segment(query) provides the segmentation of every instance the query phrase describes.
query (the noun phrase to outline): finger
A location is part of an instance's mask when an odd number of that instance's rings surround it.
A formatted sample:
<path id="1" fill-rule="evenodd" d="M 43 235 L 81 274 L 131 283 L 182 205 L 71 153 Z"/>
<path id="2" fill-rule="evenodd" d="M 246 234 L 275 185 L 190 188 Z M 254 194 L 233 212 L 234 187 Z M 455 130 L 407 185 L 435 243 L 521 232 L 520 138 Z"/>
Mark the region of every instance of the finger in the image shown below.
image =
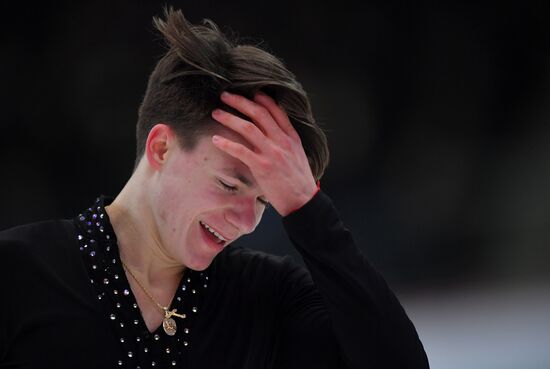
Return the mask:
<path id="1" fill-rule="evenodd" d="M 238 133 L 254 146 L 258 148 L 265 147 L 266 138 L 264 134 L 257 126 L 252 123 L 225 111 L 219 109 L 215 109 L 212 113 L 212 117 L 217 121 L 222 124 L 226 127 Z"/>
<path id="2" fill-rule="evenodd" d="M 258 155 L 243 145 L 232 141 L 221 136 L 217 135 L 212 135 L 212 143 L 218 148 L 228 154 L 236 158 L 241 161 L 250 168 L 254 168 L 255 164 L 258 160 Z"/>
<path id="3" fill-rule="evenodd" d="M 266 108 L 253 101 L 248 99 L 243 96 L 227 92 L 223 92 L 220 99 L 226 104 L 234 108 L 248 117 L 269 137 L 275 137 L 279 136 L 283 133 L 277 123 Z"/>
<path id="4" fill-rule="evenodd" d="M 277 104 L 273 98 L 262 92 L 258 92 L 254 97 L 254 101 L 266 108 L 282 130 L 290 137 L 299 139 L 299 135 L 293 126 L 285 111 Z"/>

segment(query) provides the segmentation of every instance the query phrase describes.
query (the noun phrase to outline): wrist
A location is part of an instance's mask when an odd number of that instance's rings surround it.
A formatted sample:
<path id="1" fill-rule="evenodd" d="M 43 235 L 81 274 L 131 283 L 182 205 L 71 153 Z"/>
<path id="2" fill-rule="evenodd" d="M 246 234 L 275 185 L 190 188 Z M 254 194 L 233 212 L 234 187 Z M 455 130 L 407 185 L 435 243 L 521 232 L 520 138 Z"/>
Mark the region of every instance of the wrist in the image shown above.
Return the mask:
<path id="1" fill-rule="evenodd" d="M 287 210 L 284 214 L 280 214 L 284 217 L 287 216 L 295 212 L 301 208 L 311 200 L 320 190 L 320 181 L 318 180 L 315 185 L 315 188 L 308 192 L 308 194 L 303 197 L 301 201 L 299 201 L 298 205 L 294 205 L 293 207 L 290 207 L 288 211 Z"/>

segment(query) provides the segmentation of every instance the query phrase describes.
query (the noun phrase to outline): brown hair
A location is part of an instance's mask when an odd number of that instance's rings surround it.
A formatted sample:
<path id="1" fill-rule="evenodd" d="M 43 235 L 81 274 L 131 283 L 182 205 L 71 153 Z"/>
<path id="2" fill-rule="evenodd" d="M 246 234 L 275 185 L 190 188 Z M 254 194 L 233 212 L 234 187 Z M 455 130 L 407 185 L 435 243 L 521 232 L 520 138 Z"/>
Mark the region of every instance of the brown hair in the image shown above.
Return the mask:
<path id="1" fill-rule="evenodd" d="M 291 122 L 298 133 L 316 180 L 321 177 L 328 163 L 329 153 L 326 136 L 314 119 L 307 95 L 293 74 L 274 56 L 254 45 L 242 45 L 228 39 L 211 20 L 204 20 L 202 25 L 192 25 L 184 17 L 181 10 L 165 9 L 165 19 L 153 18 L 153 24 L 163 36 L 169 48 L 150 75 L 145 95 L 139 110 L 136 132 L 137 146 L 136 166 L 144 153 L 146 140 L 151 128 L 161 122 L 167 124 L 174 130 L 183 149 L 192 150 L 200 136 L 209 132 L 217 125 L 211 118 L 211 112 L 218 107 L 235 112 L 220 101 L 221 92 L 226 90 L 252 98 L 255 92 L 260 90 L 273 98 L 287 113 Z"/>

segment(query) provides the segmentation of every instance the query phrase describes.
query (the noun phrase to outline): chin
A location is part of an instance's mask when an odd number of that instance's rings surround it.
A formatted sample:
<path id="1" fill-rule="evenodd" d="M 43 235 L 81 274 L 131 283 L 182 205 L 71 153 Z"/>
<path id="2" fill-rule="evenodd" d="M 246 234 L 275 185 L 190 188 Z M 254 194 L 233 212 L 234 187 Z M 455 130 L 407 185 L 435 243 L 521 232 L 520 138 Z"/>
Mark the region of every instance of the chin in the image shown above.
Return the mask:
<path id="1" fill-rule="evenodd" d="M 184 263 L 183 261 L 183 263 L 186 267 L 195 271 L 202 271 L 208 268 L 211 264 L 217 254 L 213 255 L 195 256 L 187 258 L 186 258 Z"/>
<path id="2" fill-rule="evenodd" d="M 186 267 L 192 270 L 197 271 L 202 271 L 208 268 L 213 260 L 214 259 L 211 259 L 207 261 L 209 262 L 201 262 L 191 263 L 187 263 Z"/>

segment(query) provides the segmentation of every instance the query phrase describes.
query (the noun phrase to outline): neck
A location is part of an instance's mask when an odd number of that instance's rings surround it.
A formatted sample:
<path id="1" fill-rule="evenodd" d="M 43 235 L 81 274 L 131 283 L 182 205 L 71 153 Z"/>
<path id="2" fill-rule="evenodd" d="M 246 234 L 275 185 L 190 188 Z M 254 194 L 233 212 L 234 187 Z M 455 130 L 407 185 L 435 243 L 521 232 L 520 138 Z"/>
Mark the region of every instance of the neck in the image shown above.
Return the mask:
<path id="1" fill-rule="evenodd" d="M 105 208 L 117 238 L 120 256 L 123 261 L 142 282 L 149 286 L 159 286 L 167 283 L 179 281 L 185 268 L 168 254 L 162 244 L 146 194 L 147 184 L 139 180 L 140 176 L 134 173 L 124 188 L 111 204 Z"/>

